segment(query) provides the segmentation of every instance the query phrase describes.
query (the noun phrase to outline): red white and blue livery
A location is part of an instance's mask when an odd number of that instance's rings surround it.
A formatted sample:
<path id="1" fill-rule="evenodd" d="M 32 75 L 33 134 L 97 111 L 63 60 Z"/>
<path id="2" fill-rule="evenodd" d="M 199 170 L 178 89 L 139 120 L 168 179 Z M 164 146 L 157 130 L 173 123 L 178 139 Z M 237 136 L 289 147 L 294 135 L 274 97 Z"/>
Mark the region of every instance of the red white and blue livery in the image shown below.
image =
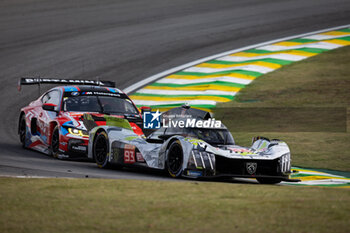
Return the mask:
<path id="1" fill-rule="evenodd" d="M 106 125 L 111 118 L 120 118 L 127 119 L 135 133 L 139 135 L 143 135 L 142 128 L 142 119 L 139 111 L 127 95 L 120 90 L 114 87 L 114 82 L 106 81 L 84 80 L 51 79 L 35 78 L 20 78 L 19 89 L 20 90 L 21 85 L 31 85 L 36 84 L 40 86 L 42 84 L 66 84 L 63 86 L 58 86 L 51 89 L 44 93 L 40 97 L 21 109 L 19 119 L 18 133 L 23 147 L 33 149 L 58 158 L 79 157 L 87 155 L 89 137 L 86 126 L 84 124 L 84 114 L 89 113 L 89 116 L 94 118 L 97 125 Z"/>

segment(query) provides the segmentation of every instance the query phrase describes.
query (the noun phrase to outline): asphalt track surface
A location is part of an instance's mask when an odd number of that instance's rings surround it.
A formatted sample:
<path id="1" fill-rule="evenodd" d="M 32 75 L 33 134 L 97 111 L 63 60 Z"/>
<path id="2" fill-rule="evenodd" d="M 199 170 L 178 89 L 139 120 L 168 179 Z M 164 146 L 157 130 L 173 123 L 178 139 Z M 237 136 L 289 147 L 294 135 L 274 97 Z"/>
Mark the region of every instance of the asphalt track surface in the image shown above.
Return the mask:
<path id="1" fill-rule="evenodd" d="M 103 79 L 116 81 L 118 87 L 123 89 L 138 81 L 160 72 L 188 62 L 225 51 L 266 41 L 350 23 L 350 1 L 346 0 L 223 0 L 127 0 L 121 1 L 111 0 L 107 1 L 95 0 L 54 1 L 46 0 L 1 0 L 0 5 L 0 125 L 0 175 L 23 176 L 84 177 L 171 180 L 164 175 L 152 172 L 136 171 L 119 171 L 98 169 L 94 163 L 83 161 L 63 161 L 54 159 L 34 151 L 21 149 L 17 133 L 19 109 L 38 97 L 37 87 L 26 87 L 19 93 L 16 88 L 19 76 L 37 76 L 57 78 L 93 78 L 97 76 Z"/>

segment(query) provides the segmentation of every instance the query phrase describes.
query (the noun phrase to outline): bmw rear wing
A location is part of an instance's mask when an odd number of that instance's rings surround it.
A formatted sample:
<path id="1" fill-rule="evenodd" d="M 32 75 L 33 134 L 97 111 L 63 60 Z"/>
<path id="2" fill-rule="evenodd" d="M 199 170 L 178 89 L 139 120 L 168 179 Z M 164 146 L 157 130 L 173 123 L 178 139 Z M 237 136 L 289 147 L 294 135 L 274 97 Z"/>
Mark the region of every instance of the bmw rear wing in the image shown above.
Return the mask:
<path id="1" fill-rule="evenodd" d="M 18 85 L 18 89 L 20 92 L 22 84 L 23 85 L 38 85 L 40 89 L 40 84 L 55 84 L 74 85 L 87 85 L 100 86 L 111 87 L 115 87 L 115 82 L 111 81 L 93 80 L 89 80 L 69 79 L 59 79 L 41 78 L 23 77 L 19 79 Z"/>

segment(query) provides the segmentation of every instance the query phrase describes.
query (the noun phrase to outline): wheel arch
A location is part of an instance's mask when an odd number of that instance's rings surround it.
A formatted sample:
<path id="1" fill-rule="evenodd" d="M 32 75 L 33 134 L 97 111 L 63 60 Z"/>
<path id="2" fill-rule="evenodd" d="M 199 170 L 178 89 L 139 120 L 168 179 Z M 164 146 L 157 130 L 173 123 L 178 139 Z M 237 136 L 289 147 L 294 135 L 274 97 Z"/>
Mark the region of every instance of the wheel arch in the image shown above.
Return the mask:
<path id="1" fill-rule="evenodd" d="M 170 138 L 166 143 L 165 150 L 164 149 L 165 154 L 165 158 L 164 158 L 166 162 L 168 154 L 168 150 L 172 143 L 177 140 L 180 142 L 182 148 L 183 146 L 181 140 L 182 142 L 182 140 L 176 136 L 174 136 Z"/>
<path id="2" fill-rule="evenodd" d="M 52 139 L 53 132 L 56 126 L 60 126 L 59 125 L 56 121 L 53 121 L 49 123 L 50 127 L 49 128 L 49 134 L 48 143 L 50 143 Z M 60 133 L 59 136 L 60 138 Z"/>
<path id="3" fill-rule="evenodd" d="M 20 125 L 22 117 L 25 116 L 25 112 L 23 111 L 22 110 L 19 116 L 18 123 L 18 134 L 20 134 Z M 25 120 L 26 122 L 26 119 Z"/>
<path id="4" fill-rule="evenodd" d="M 168 150 L 170 146 L 173 142 L 177 140 L 180 141 L 181 144 L 181 140 L 180 139 L 176 137 L 172 137 L 168 142 L 166 148 Z"/>

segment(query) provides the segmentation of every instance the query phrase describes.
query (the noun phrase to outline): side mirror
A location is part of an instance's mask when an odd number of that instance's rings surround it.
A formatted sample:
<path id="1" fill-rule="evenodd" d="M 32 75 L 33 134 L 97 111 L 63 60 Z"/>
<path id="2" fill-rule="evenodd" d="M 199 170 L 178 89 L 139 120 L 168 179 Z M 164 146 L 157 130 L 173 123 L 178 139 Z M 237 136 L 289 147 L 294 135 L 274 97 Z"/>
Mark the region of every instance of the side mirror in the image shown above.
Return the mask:
<path id="1" fill-rule="evenodd" d="M 42 106 L 43 109 L 47 111 L 55 111 L 55 108 L 57 105 L 50 103 L 44 103 Z"/>
<path id="2" fill-rule="evenodd" d="M 140 107 L 140 108 L 142 116 L 144 112 L 150 112 L 151 111 L 151 107 L 145 106 L 144 106 Z"/>

